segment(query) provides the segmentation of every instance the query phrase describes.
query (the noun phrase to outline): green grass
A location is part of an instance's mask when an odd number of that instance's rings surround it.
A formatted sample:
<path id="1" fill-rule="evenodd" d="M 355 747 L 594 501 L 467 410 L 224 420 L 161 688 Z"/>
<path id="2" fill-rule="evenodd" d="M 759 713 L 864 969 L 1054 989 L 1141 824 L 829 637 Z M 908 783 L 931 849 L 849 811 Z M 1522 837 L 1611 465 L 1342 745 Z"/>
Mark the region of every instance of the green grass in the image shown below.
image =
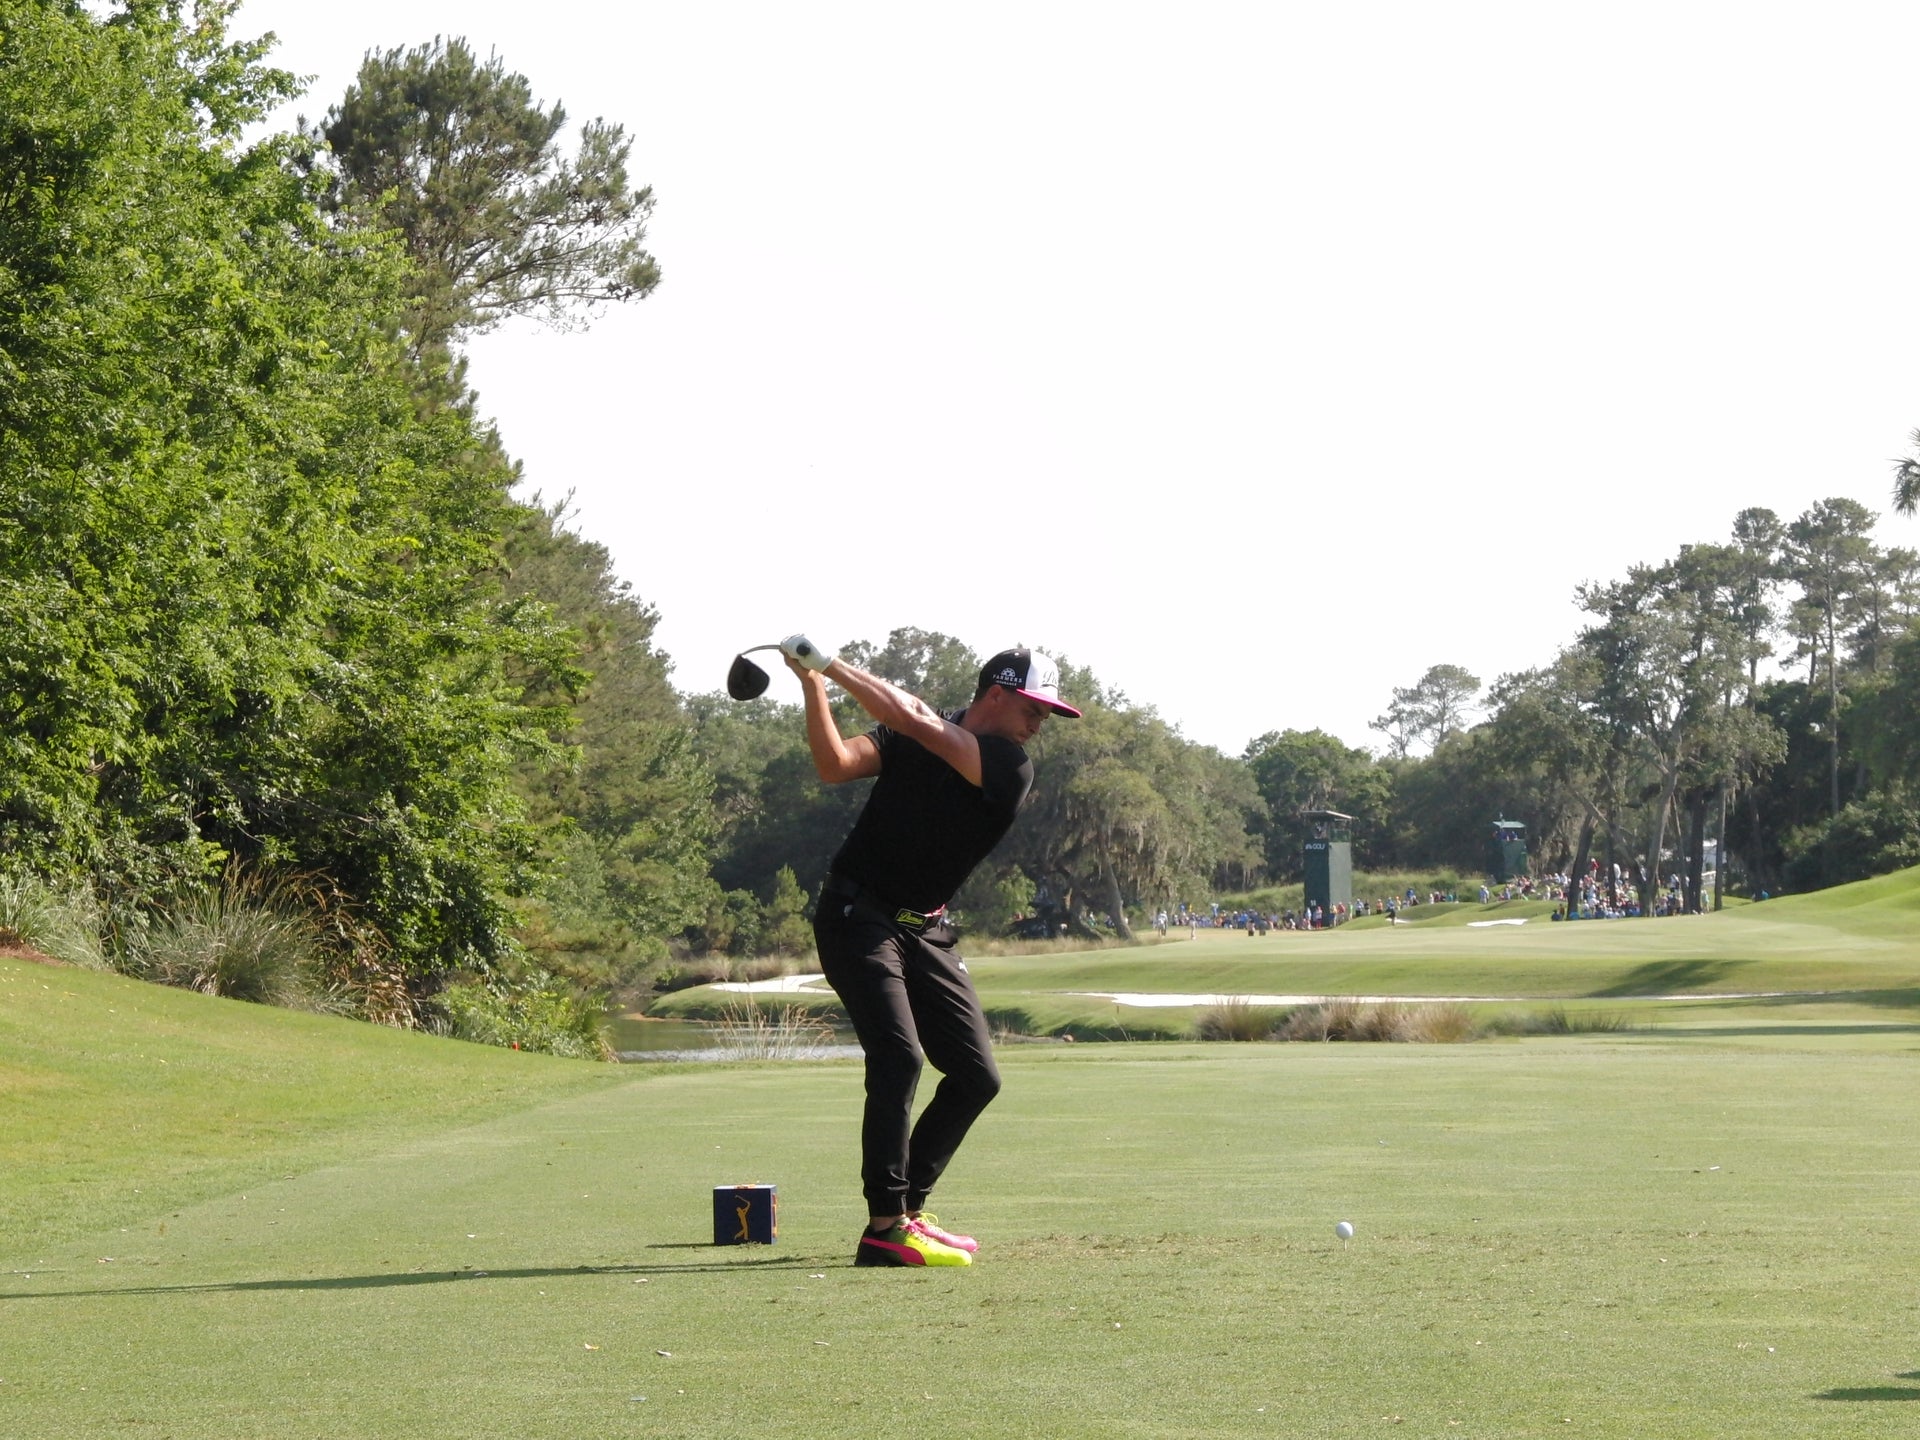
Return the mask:
<path id="1" fill-rule="evenodd" d="M 0 1432 L 25 1436 L 556 1437 L 608 1433 L 694 1437 L 1375 1435 L 1397 1415 L 1417 1434 L 1666 1436 L 1907 1435 L 1920 1360 L 1920 1304 L 1900 1281 L 1920 1216 L 1920 1165 L 1911 1108 L 1917 1046 L 1911 1035 L 1858 1039 L 1843 1051 L 1785 1041 L 1588 1037 L 1464 1047 L 1047 1047 L 1004 1054 L 1009 1085 L 942 1189 L 946 1217 L 984 1237 L 985 1259 L 967 1272 L 854 1272 L 845 1261 L 860 1209 L 851 1170 L 861 1079 L 853 1064 L 671 1070 L 301 1171 L 68 1243 L 9 1248 L 0 1287 Z M 781 1185 L 781 1242 L 767 1250 L 710 1248 L 708 1187 L 744 1179 Z M 1331 1234 L 1341 1217 L 1360 1232 L 1345 1248 Z"/>
<path id="2" fill-rule="evenodd" d="M 969 953 L 969 967 L 987 1009 L 1031 1033 L 1110 1038 L 1178 1038 L 1191 1035 L 1196 1011 L 1119 1005 L 1093 996 L 1119 992 L 1525 998 L 1628 1009 L 1637 1023 L 1681 1018 L 1672 1003 L 1644 997 L 1787 993 L 1795 1004 L 1828 1008 L 1837 1024 L 1871 1010 L 1908 1020 L 1920 980 L 1920 869 L 1858 884 L 1699 916 L 1664 919 L 1554 923 L 1543 901 L 1420 907 L 1421 921 L 1393 926 L 1369 919 L 1329 932 L 1274 932 L 1262 937 L 1231 930 L 1174 931 L 1167 939 L 1121 949 L 1057 951 L 1017 956 Z M 714 1013 L 733 997 L 695 988 L 660 999 L 652 1013 L 685 1017 Z M 1721 1020 L 1778 1021 L 1781 998 L 1733 1002 L 1694 1000 Z M 1467 928 L 1472 920 L 1526 918 L 1526 925 Z"/>
<path id="3" fill-rule="evenodd" d="M 1008 1083 L 942 1186 L 936 1209 L 987 1247 L 966 1272 L 854 1272 L 846 1261 L 861 1214 L 855 1171 L 861 1076 L 857 1063 L 611 1068 L 494 1050 L 142 986 L 114 977 L 0 961 L 0 1435 L 28 1437 L 313 1437 L 820 1437 L 1609 1436 L 1906 1436 L 1920 1410 L 1920 1297 L 1910 1279 L 1920 1212 L 1919 1050 L 1911 886 L 1750 907 L 1759 929 L 1692 920 L 1590 928 L 1702 936 L 1660 962 L 1815 967 L 1818 931 L 1834 975 L 1905 971 L 1905 983 L 1845 999 L 1651 1004 L 1661 1028 L 1456 1045 L 1011 1045 L 1000 1052 Z M 741 1180 L 781 1186 L 781 1242 L 763 1250 L 710 1247 L 710 1187 Z M 1561 965 L 1604 978 L 1636 963 L 1610 939 L 1546 936 L 1566 954 L 1496 954 L 1509 979 Z M 1299 964 L 1287 952 L 1243 957 L 1224 936 L 1139 957 L 1202 974 Z M 1530 930 L 1387 934 L 1486 993 L 1465 948 Z M 1337 935 L 1293 938 L 1329 967 L 1421 966 Z M 1115 964 L 1112 956 L 1009 959 L 1009 966 Z M 1628 1008 L 1603 995 L 1564 1007 Z"/>
<path id="4" fill-rule="evenodd" d="M 620 1082 L 609 1067 L 452 1042 L 351 1021 L 224 1000 L 113 975 L 0 958 L 0 1247 L 9 1250 L 127 1223 L 272 1178 L 567 1095 Z"/>

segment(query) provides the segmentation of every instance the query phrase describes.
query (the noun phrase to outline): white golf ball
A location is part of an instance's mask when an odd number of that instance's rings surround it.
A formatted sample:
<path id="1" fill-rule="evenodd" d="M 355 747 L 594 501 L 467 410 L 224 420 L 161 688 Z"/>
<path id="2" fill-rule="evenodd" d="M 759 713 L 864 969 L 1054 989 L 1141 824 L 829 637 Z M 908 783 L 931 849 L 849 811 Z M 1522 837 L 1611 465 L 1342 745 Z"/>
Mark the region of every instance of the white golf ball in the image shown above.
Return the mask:
<path id="1" fill-rule="evenodd" d="M 1355 1232 L 1354 1227 L 1351 1222 L 1343 1220 L 1336 1224 L 1335 1231 L 1336 1235 L 1343 1240 L 1348 1240 L 1352 1238 Z"/>

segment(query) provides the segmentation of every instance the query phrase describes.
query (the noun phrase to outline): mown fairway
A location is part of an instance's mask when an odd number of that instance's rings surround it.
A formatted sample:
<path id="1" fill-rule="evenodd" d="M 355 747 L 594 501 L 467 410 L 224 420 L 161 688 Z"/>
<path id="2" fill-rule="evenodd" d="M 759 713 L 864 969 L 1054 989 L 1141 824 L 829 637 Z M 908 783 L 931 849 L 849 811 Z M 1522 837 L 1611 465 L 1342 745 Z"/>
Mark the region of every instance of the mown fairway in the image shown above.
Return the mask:
<path id="1" fill-rule="evenodd" d="M 354 1051 L 365 1028 L 167 994 L 166 1027 L 197 1005 L 210 1026 L 205 1076 L 159 1089 L 129 1063 L 118 1091 L 92 1036 L 155 993 L 127 982 L 0 962 L 9 1212 L 23 1221 L 0 1244 L 0 1435 L 28 1437 L 691 1436 L 1908 1435 L 1920 1413 L 1920 1026 L 1891 1006 L 1839 1023 L 1754 1023 L 1452 1046 L 1014 1045 L 1002 1052 L 1009 1084 L 944 1185 L 938 1209 L 985 1242 L 982 1264 L 962 1272 L 852 1271 L 859 1069 L 850 1063 L 619 1070 L 392 1035 Z M 748 1179 L 781 1185 L 781 1242 L 765 1250 L 710 1247 L 709 1187 Z M 335 1024 L 342 1049 L 268 1072 L 278 1123 L 254 1122 L 236 1148 L 222 1138 L 220 1104 L 263 1107 L 235 1057 L 293 1054 Z M 12 1136 L 82 1083 L 106 1120 L 65 1139 L 44 1133 L 18 1166 Z M 207 1165 L 169 1165 L 166 1156 L 201 1128 Z M 1331 1227 L 1345 1217 L 1359 1232 L 1344 1248 Z M 159 1146 L 131 1126 L 173 1125 Z M 169 1055 L 197 1073 L 192 1041 Z"/>
<path id="2" fill-rule="evenodd" d="M 1419 908 L 1416 921 L 1392 927 L 1371 918 L 1330 933 L 1272 933 L 1257 937 L 1229 930 L 1174 931 L 1165 941 L 1129 948 L 999 957 L 973 954 L 968 963 L 984 1004 L 1001 1024 L 1035 1033 L 1152 1037 L 1190 1035 L 1193 1010 L 1116 1004 L 1100 995 L 1135 992 L 1483 997 L 1559 1002 L 1570 1010 L 1600 1009 L 1642 1022 L 1766 1026 L 1784 1023 L 1852 1024 L 1873 1019 L 1896 1023 L 1920 1020 L 1920 869 L 1867 882 L 1702 916 L 1643 921 L 1551 923 L 1544 902 Z M 655 1014 L 708 1014 L 739 999 L 701 988 L 662 997 Z M 1471 928 L 1470 922 L 1519 918 L 1528 923 Z M 1524 1003 L 1479 1008 L 1529 1009 Z"/>

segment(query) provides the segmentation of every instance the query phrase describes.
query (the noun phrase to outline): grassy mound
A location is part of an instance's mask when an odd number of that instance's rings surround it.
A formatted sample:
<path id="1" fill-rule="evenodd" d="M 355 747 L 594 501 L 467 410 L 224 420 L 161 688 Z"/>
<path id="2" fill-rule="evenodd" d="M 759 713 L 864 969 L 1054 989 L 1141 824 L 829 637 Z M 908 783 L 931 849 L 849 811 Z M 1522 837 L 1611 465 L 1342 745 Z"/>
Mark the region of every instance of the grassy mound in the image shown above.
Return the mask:
<path id="1" fill-rule="evenodd" d="M 6 1164 L 0 1166 L 0 1234 L 12 1246 L 100 1230 L 254 1183 L 571 1094 L 632 1079 L 607 1066 L 518 1053 L 319 1015 L 275 1009 L 137 981 L 105 972 L 51 967 L 0 958 L 0 1133 L 6 1136 Z"/>

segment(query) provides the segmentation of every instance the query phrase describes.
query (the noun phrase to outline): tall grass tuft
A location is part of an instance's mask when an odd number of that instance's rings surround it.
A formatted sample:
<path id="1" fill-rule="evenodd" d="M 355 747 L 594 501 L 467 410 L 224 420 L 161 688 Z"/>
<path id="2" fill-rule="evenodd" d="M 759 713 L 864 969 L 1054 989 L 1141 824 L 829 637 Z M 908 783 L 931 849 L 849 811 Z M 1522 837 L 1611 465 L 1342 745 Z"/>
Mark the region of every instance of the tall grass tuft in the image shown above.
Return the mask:
<path id="1" fill-rule="evenodd" d="M 728 1007 L 714 1024 L 720 1049 L 744 1059 L 784 1060 L 810 1058 L 820 1055 L 835 1040 L 831 1027 L 821 1022 L 803 1006 L 790 1004 L 763 1009 L 749 1001 Z"/>
<path id="2" fill-rule="evenodd" d="M 1252 1042 L 1270 1040 L 1288 1017 L 1286 1011 L 1274 1007 L 1256 1006 L 1243 997 L 1233 997 L 1219 1004 L 1202 1009 L 1196 1016 L 1194 1024 L 1197 1037 L 1204 1041 Z"/>
<path id="3" fill-rule="evenodd" d="M 291 1008 L 331 1009 L 321 977 L 323 939 L 318 921 L 281 882 L 235 871 L 215 886 L 187 893 L 160 911 L 143 932 L 134 937 L 122 967 L 142 978 L 218 996 Z"/>
<path id="4" fill-rule="evenodd" d="M 1567 1011 L 1563 1006 L 1553 1005 L 1542 1011 L 1500 1014 L 1487 1021 L 1484 1028 L 1488 1034 L 1504 1036 L 1563 1035 L 1628 1032 L 1637 1028 L 1628 1016 L 1619 1012 L 1596 1010 Z"/>
<path id="5" fill-rule="evenodd" d="M 1478 1038 L 1482 1032 L 1465 1006 L 1450 1002 L 1415 1004 L 1391 1001 L 1367 1006 L 1350 999 L 1338 998 L 1294 1010 L 1279 1028 L 1275 1037 L 1283 1041 L 1413 1043 L 1460 1043 Z"/>
<path id="6" fill-rule="evenodd" d="M 1356 1001 L 1337 998 L 1320 1003 L 1301 1007 L 1291 1012 L 1275 1037 L 1285 1041 L 1343 1041 L 1352 1039 L 1361 1006 Z"/>
<path id="7" fill-rule="evenodd" d="M 100 970 L 111 968 L 102 936 L 103 918 L 100 905 L 92 892 L 79 884 L 61 888 L 31 874 L 0 875 L 0 944 L 28 948 L 50 958 L 81 968 Z"/>

